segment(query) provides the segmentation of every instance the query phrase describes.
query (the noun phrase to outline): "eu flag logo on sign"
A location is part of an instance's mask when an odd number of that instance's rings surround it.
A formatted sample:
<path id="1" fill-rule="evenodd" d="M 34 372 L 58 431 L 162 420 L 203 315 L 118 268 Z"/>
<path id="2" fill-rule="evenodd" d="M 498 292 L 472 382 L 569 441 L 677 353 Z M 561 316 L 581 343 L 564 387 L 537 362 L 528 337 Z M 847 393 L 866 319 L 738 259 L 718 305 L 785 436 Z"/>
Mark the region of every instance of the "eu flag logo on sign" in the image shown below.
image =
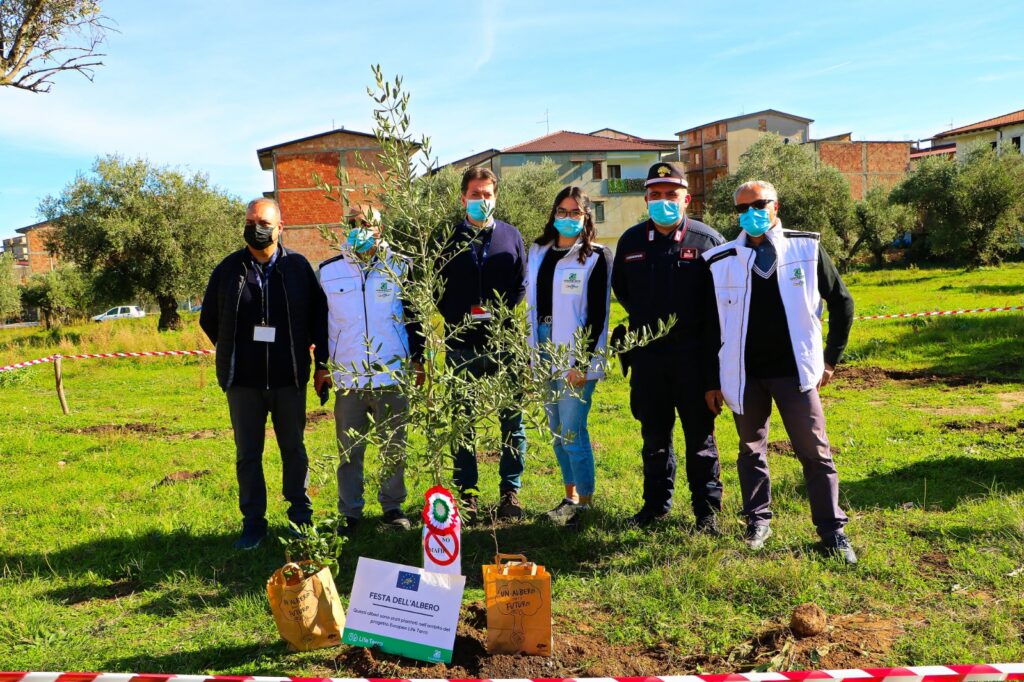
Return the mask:
<path id="1" fill-rule="evenodd" d="M 397 586 L 398 588 L 412 591 L 418 591 L 420 578 L 419 574 L 402 571 L 398 572 Z"/>

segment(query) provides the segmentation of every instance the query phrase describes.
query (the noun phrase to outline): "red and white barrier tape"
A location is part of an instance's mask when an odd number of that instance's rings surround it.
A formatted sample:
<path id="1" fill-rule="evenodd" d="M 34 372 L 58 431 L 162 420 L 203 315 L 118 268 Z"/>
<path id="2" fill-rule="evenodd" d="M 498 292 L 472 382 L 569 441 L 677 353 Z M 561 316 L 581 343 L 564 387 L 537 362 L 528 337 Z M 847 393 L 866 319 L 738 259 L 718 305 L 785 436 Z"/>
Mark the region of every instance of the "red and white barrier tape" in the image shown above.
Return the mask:
<path id="1" fill-rule="evenodd" d="M 860 682 L 994 682 L 1024 680 L 1024 664 L 922 666 L 899 668 L 878 668 L 814 671 L 760 672 L 721 674 L 647 677 L 579 678 L 568 680 L 561 678 L 536 678 L 513 682 L 800 682 L 822 680 L 856 680 Z M 106 673 L 0 672 L 0 682 L 370 682 L 362 678 L 310 678 L 288 677 Z M 416 682 L 412 680 L 374 679 L 373 682 Z M 498 679 L 489 682 L 504 682 Z"/>
<path id="2" fill-rule="evenodd" d="M 857 321 L 865 320 L 884 319 L 907 318 L 952 315 L 974 313 L 1010 311 L 1017 310 L 1024 310 L 1024 306 L 1008 306 L 1006 307 L 996 307 L 939 311 L 875 315 L 854 317 Z"/>
<path id="3" fill-rule="evenodd" d="M 193 350 L 152 351 L 142 352 L 125 352 L 61 355 L 60 357 L 67 360 L 105 358 L 157 357 L 162 356 L 179 356 L 216 354 L 214 349 L 198 349 Z M 52 355 L 42 358 L 13 364 L 0 367 L 0 372 L 8 371 L 53 361 L 58 355 Z"/>

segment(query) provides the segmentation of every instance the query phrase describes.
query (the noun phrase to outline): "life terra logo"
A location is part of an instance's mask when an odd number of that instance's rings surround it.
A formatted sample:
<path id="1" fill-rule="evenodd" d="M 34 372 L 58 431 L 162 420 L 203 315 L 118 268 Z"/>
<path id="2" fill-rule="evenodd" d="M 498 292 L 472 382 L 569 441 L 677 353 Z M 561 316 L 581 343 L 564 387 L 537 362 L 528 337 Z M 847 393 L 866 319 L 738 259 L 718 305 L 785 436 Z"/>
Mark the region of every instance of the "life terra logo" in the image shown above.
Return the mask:
<path id="1" fill-rule="evenodd" d="M 793 271 L 793 273 L 791 277 L 791 281 L 793 284 L 798 286 L 804 284 L 804 270 L 800 267 L 796 267 Z"/>
<path id="2" fill-rule="evenodd" d="M 572 283 L 576 283 L 579 281 L 578 278 L 578 274 L 574 272 L 570 273 L 567 279 L 567 282 Z"/>
<path id="3" fill-rule="evenodd" d="M 396 586 L 397 588 L 412 591 L 418 591 L 420 579 L 420 575 L 418 574 L 404 571 L 399 571 Z"/>

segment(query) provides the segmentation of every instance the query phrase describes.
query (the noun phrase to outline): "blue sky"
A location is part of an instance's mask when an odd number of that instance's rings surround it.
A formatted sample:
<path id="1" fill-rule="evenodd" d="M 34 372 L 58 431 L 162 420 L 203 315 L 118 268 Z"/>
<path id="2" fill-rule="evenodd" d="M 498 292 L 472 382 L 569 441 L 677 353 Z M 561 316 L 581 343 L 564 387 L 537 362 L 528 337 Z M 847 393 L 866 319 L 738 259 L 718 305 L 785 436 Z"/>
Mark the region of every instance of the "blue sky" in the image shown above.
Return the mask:
<path id="1" fill-rule="evenodd" d="M 165 0 L 161 2 L 104 0 L 104 12 L 119 24 L 94 83 L 69 73 L 45 96 L 0 87 L 0 237 L 36 220 L 39 200 L 59 191 L 100 154 L 117 153 L 207 172 L 215 184 L 246 199 L 273 187 L 270 174 L 259 170 L 255 149 L 340 126 L 370 131 L 369 64 L 380 63 L 387 74 L 402 74 L 411 93 L 414 127 L 430 136 L 442 163 L 491 147 L 501 148 L 545 134 L 544 113 L 549 112 L 551 130 L 589 131 L 607 126 L 644 136 L 668 138 L 683 127 L 771 107 L 814 119 L 813 137 L 852 131 L 856 139 L 919 139 L 948 128 L 1024 108 L 1024 6 L 1016 2 L 786 2 L 749 3 L 509 2 L 398 2 Z"/>

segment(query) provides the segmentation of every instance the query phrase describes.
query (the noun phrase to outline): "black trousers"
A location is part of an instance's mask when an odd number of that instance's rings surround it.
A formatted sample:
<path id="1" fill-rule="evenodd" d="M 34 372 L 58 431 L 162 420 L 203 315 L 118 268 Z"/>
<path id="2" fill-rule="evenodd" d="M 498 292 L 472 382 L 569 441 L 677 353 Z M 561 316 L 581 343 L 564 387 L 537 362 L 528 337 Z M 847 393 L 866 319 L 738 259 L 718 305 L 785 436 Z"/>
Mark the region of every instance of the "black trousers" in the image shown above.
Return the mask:
<path id="1" fill-rule="evenodd" d="M 722 489 L 718 450 L 714 435 L 714 415 L 708 410 L 704 398 L 702 373 L 694 352 L 677 352 L 651 351 L 640 348 L 631 351 L 630 407 L 633 415 L 641 424 L 644 483 L 643 494 L 644 508 L 657 514 L 671 510 L 676 469 L 673 434 L 677 413 L 681 422 L 685 441 L 685 466 L 694 514 L 698 519 L 721 510 Z"/>
<path id="2" fill-rule="evenodd" d="M 244 528 L 266 529 L 267 494 L 262 462 L 267 416 L 271 417 L 282 460 L 282 494 L 289 503 L 288 518 L 296 524 L 310 523 L 312 515 L 312 503 L 307 494 L 308 476 L 308 458 L 304 443 L 304 430 L 306 419 L 306 386 L 300 389 L 293 386 L 268 389 L 232 386 L 226 391 L 236 447 L 236 473 L 239 489 L 239 507 L 242 514 Z"/>

